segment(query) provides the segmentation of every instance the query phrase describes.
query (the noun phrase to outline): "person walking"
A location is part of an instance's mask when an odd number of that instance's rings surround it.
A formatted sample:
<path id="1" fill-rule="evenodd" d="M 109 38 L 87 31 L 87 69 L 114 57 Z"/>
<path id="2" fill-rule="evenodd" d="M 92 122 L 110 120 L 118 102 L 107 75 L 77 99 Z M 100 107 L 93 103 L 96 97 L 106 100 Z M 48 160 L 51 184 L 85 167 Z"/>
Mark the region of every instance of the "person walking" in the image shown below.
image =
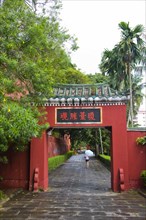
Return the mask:
<path id="1" fill-rule="evenodd" d="M 86 167 L 89 168 L 89 156 L 87 155 L 85 155 Z"/>

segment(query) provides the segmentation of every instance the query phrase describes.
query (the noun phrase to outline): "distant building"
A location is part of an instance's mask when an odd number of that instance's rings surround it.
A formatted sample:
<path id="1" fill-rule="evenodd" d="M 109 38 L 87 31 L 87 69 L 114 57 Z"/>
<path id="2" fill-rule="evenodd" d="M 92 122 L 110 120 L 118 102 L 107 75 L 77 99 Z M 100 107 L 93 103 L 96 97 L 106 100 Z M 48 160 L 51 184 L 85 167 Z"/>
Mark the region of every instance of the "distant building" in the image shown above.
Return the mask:
<path id="1" fill-rule="evenodd" d="M 142 79 L 143 86 L 142 93 L 144 94 L 143 99 L 137 114 L 134 119 L 134 123 L 139 125 L 139 127 L 146 127 L 146 66 L 141 66 L 136 70 L 136 74 L 137 72 L 141 77 L 142 75 L 143 81 Z"/>
<path id="2" fill-rule="evenodd" d="M 1 6 L 4 0 L 0 0 L 0 4 Z"/>

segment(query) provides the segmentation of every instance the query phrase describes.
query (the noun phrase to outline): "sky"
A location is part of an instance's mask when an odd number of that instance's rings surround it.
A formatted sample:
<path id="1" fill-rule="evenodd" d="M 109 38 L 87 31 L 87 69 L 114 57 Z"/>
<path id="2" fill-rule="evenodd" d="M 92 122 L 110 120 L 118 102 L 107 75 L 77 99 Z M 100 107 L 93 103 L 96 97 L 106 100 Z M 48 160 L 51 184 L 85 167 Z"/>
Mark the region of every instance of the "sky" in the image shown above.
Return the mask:
<path id="1" fill-rule="evenodd" d="M 121 33 L 118 24 L 122 21 L 129 22 L 131 28 L 135 27 L 138 24 L 143 24 L 146 28 L 146 0 L 109 0 L 62 0 L 62 8 L 60 16 L 62 20 L 62 24 L 68 31 L 71 35 L 75 35 L 78 39 L 77 43 L 79 47 L 77 51 L 72 53 L 71 56 L 72 63 L 76 64 L 78 69 L 87 74 L 100 72 L 99 67 L 103 51 L 107 49 L 111 50 L 120 41 Z"/>

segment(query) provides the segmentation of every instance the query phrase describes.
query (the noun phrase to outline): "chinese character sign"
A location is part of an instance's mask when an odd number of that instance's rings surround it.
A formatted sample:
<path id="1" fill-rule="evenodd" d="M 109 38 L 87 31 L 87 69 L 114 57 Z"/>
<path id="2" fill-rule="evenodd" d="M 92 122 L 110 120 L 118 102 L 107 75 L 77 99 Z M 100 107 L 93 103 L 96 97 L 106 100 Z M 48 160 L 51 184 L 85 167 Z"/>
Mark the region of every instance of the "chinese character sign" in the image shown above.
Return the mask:
<path id="1" fill-rule="evenodd" d="M 101 123 L 101 108 L 83 108 L 79 109 L 77 108 L 73 109 L 69 108 L 57 108 L 56 111 L 56 123 L 64 123 L 62 124 L 69 123 Z"/>

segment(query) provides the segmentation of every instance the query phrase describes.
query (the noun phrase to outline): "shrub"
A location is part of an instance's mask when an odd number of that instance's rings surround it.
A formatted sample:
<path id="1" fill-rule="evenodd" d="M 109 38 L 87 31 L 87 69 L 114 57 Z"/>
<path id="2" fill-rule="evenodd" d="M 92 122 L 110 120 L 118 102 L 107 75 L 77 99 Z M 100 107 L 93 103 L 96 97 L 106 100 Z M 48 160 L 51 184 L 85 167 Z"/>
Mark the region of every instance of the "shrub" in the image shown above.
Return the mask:
<path id="1" fill-rule="evenodd" d="M 71 151 L 67 152 L 67 153 L 63 155 L 59 155 L 48 159 L 48 166 L 49 172 L 53 170 L 54 170 L 61 165 L 73 155 L 73 151 Z"/>
<path id="2" fill-rule="evenodd" d="M 110 170 L 111 162 L 111 157 L 107 155 L 101 154 L 99 154 L 99 159 L 104 163 L 106 167 Z"/>
<path id="3" fill-rule="evenodd" d="M 146 185 L 146 170 L 142 170 L 140 176 L 142 179 L 145 187 Z"/>
<path id="4" fill-rule="evenodd" d="M 142 136 L 144 137 L 139 137 L 136 139 L 136 143 L 139 145 L 143 145 L 142 146 L 146 145 L 146 136 Z"/>
<path id="5" fill-rule="evenodd" d="M 0 190 L 0 200 L 5 199 L 8 197 L 4 194 L 4 192 Z"/>

